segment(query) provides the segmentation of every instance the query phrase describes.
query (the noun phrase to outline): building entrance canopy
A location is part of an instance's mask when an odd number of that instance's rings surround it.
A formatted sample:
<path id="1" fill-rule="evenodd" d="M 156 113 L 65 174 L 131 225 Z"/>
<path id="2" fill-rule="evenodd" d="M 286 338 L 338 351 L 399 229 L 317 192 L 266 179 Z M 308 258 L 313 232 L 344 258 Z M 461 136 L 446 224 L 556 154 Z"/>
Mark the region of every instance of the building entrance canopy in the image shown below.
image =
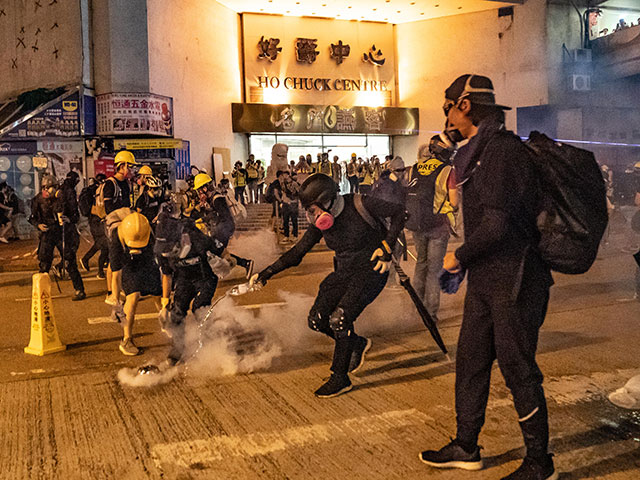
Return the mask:
<path id="1" fill-rule="evenodd" d="M 238 133 L 310 133 L 333 134 L 371 134 L 394 135 L 417 135 L 419 127 L 419 110 L 415 108 L 383 107 L 343 107 L 335 105 L 271 105 L 267 104 L 233 103 L 232 108 L 233 132 Z"/>

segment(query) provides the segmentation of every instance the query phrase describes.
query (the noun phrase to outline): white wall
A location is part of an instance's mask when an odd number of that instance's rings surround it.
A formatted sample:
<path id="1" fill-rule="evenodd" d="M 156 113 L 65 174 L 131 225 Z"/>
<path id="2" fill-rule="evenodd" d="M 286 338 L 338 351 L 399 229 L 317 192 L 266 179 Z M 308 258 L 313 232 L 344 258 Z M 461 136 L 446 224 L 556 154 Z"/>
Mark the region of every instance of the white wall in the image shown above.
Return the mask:
<path id="1" fill-rule="evenodd" d="M 174 97 L 174 136 L 191 141 L 191 164 L 211 170 L 212 147 L 230 148 L 233 160 L 246 158 L 246 148 L 242 139 L 232 133 L 231 116 L 231 102 L 242 102 L 239 16 L 234 12 L 212 0 L 154 0 L 148 2 L 149 76 L 151 92 Z"/>
<path id="2" fill-rule="evenodd" d="M 466 14 L 398 25 L 396 31 L 398 57 L 399 107 L 420 107 L 420 133 L 419 137 L 395 138 L 394 153 L 402 155 L 405 161 L 415 161 L 418 145 L 427 142 L 434 132 L 442 130 L 445 119 L 442 110 L 444 91 L 455 78 L 466 73 L 482 74 L 491 78 L 497 93 L 497 102 L 514 107 L 548 104 L 548 83 L 546 35 L 546 0 L 530 0 L 524 5 L 514 7 L 513 25 L 510 17 L 498 18 L 497 10 Z M 515 112 L 507 113 L 508 128 L 515 129 L 516 124 Z"/>
<path id="3" fill-rule="evenodd" d="M 38 8 L 32 1 L 18 0 L 5 0 L 0 3 L 0 8 L 4 13 L 0 18 L 0 63 L 2 70 L 0 77 L 0 99 L 10 98 L 22 92 L 38 88 L 56 87 L 69 84 L 79 84 L 82 79 L 82 42 L 80 0 L 66 0 L 51 4 L 51 1 L 40 1 Z"/>

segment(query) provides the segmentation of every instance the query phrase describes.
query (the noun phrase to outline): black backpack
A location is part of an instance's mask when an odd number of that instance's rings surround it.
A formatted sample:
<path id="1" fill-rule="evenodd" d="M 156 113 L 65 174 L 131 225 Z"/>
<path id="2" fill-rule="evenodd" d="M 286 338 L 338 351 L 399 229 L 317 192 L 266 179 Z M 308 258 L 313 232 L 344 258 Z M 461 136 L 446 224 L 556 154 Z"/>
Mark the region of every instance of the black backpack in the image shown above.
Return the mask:
<path id="1" fill-rule="evenodd" d="M 595 261 L 599 245 L 608 223 L 608 216 L 606 204 L 606 187 L 599 167 L 592 152 L 557 142 L 534 130 L 525 143 L 532 153 L 531 158 L 538 175 L 541 195 L 541 209 L 536 221 L 540 235 L 538 251 L 552 270 L 567 274 L 578 274 L 586 272 Z"/>
<path id="2" fill-rule="evenodd" d="M 91 213 L 91 209 L 95 202 L 95 194 L 96 190 L 95 186 L 88 186 L 83 188 L 78 198 L 78 207 L 80 212 L 83 216 L 88 217 Z"/>
<path id="3" fill-rule="evenodd" d="M 276 200 L 275 193 L 274 193 L 276 189 L 280 188 L 280 185 L 279 180 L 276 179 L 268 186 L 265 194 L 265 198 L 266 202 L 271 203 L 275 201 Z"/>

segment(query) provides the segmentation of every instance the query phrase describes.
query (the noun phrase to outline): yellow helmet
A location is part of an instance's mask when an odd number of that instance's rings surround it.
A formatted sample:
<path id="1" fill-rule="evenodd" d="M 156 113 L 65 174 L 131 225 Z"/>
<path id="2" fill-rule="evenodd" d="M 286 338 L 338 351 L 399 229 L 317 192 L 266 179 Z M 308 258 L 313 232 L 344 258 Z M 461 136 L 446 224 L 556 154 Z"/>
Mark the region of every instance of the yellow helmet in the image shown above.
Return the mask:
<path id="1" fill-rule="evenodd" d="M 148 219 L 137 211 L 126 216 L 118 228 L 118 235 L 121 242 L 129 248 L 140 249 L 148 245 L 151 231 L 151 228 Z"/>
<path id="2" fill-rule="evenodd" d="M 138 165 L 135 159 L 135 156 L 131 152 L 126 150 L 122 150 L 115 155 L 114 164 L 117 165 L 124 163 L 131 165 Z"/>
<path id="3" fill-rule="evenodd" d="M 195 176 L 194 183 L 194 190 L 197 190 L 201 188 L 205 185 L 213 181 L 212 180 L 212 179 L 208 174 L 204 173 L 200 173 Z"/>
<path id="4" fill-rule="evenodd" d="M 138 174 L 141 175 L 152 175 L 153 173 L 151 168 L 147 165 L 143 165 L 138 171 Z"/>

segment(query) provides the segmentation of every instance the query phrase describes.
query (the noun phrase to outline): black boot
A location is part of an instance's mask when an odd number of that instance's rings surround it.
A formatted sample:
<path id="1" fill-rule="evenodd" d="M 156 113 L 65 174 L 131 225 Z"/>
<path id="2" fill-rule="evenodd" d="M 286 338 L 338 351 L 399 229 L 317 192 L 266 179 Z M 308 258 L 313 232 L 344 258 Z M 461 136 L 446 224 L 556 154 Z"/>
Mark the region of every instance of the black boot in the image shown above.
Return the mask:
<path id="1" fill-rule="evenodd" d="M 331 398 L 347 392 L 352 389 L 352 384 L 348 376 L 349 375 L 340 375 L 333 373 L 328 380 L 328 381 L 315 391 L 315 395 L 320 398 Z"/>

